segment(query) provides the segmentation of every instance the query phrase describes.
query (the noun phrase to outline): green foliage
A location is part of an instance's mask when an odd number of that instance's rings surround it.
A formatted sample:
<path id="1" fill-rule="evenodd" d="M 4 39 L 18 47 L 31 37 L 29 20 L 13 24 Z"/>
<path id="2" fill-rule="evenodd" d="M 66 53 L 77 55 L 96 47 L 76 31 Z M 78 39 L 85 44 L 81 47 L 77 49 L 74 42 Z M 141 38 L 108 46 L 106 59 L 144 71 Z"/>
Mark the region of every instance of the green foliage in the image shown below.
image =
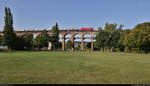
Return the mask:
<path id="1" fill-rule="evenodd" d="M 128 35 L 131 30 L 128 29 L 119 31 L 120 33 L 120 39 L 118 41 L 118 46 L 119 50 L 123 52 L 125 49 L 126 44 L 124 44 L 125 37 Z"/>
<path id="2" fill-rule="evenodd" d="M 119 25 L 118 29 L 117 26 L 117 24 L 112 24 L 106 23 L 104 28 L 103 30 L 100 26 L 98 29 L 98 33 L 99 32 L 96 36 L 96 43 L 94 44 L 97 49 L 99 50 L 103 49 L 103 52 L 106 48 L 111 49 L 112 52 L 114 47 L 115 48 L 116 48 L 120 50 L 120 51 L 129 50 L 135 50 L 138 52 L 144 51 L 145 53 L 150 52 L 150 22 L 144 22 L 144 23 L 136 25 L 134 28 L 135 29 L 129 30 L 130 29 L 123 30 L 124 25 Z M 48 41 L 52 43 L 52 50 L 58 50 L 62 46 L 60 41 L 59 43 L 59 28 L 57 22 L 56 25 L 52 27 L 52 35 L 50 36 L 49 37 L 46 30 L 43 30 L 40 35 L 35 38 L 33 43 L 33 35 L 31 34 L 27 34 L 20 36 L 16 36 L 16 34 L 14 30 L 13 29 L 13 17 L 9 8 L 6 7 L 5 10 L 5 24 L 3 34 L 3 36 L 0 36 L 0 45 L 5 45 L 7 46 L 9 50 L 30 50 L 34 47 L 33 46 L 38 48 L 40 49 L 44 47 L 47 49 L 48 45 Z M 68 40 L 66 44 L 66 49 L 70 49 L 73 48 L 73 44 L 71 40 Z M 89 42 L 88 47 L 90 47 L 90 43 Z"/>
<path id="3" fill-rule="evenodd" d="M 2 45 L 2 36 L 0 34 L 0 45 Z"/>
<path id="4" fill-rule="evenodd" d="M 16 40 L 14 44 L 15 44 L 15 48 L 13 49 L 18 50 L 31 50 L 33 47 L 33 35 L 31 34 L 26 33 L 26 34 L 18 36 L 17 36 L 15 40 Z"/>
<path id="5" fill-rule="evenodd" d="M 70 40 L 67 41 L 65 47 L 66 45 L 66 49 L 72 49 L 74 46 L 73 42 Z"/>
<path id="6" fill-rule="evenodd" d="M 34 40 L 34 47 L 39 48 L 37 49 L 41 49 L 43 47 L 42 44 L 42 39 L 40 35 L 38 35 Z"/>
<path id="7" fill-rule="evenodd" d="M 121 29 L 125 26 L 121 24 L 120 23 L 118 30 L 118 32 L 123 32 L 123 29 Z"/>
<path id="8" fill-rule="evenodd" d="M 59 40 L 59 30 L 57 22 L 56 25 L 52 27 L 52 33 L 51 37 L 52 37 L 51 41 L 52 45 L 52 50 L 57 50 L 58 49 L 60 45 Z"/>
<path id="9" fill-rule="evenodd" d="M 129 47 L 130 48 L 137 48 L 137 50 L 135 51 L 139 52 L 144 51 L 145 52 L 149 52 L 150 50 L 150 35 L 149 37 L 150 31 L 150 23 L 148 22 L 140 24 L 139 24 L 135 26 L 135 27 L 128 35 L 127 37 L 126 35 L 125 41 L 125 45 Z"/>
<path id="10" fill-rule="evenodd" d="M 17 41 L 16 35 L 13 29 L 13 17 L 9 8 L 5 8 L 5 18 L 4 16 L 5 20 L 5 24 L 3 34 L 4 34 L 3 38 L 5 46 L 6 45 L 7 45 L 9 50 L 14 50 L 15 49 L 15 45 L 16 39 Z"/>
<path id="11" fill-rule="evenodd" d="M 40 49 L 44 47 L 46 47 L 47 50 L 49 39 L 49 35 L 47 34 L 47 30 L 43 30 L 40 35 L 37 36 L 34 41 L 34 46 Z"/>
<path id="12" fill-rule="evenodd" d="M 103 28 L 99 27 L 98 31 L 100 32 L 96 35 L 96 41 L 95 46 L 98 50 L 99 49 L 103 48 L 104 51 L 104 47 L 106 47 L 108 43 L 108 37 L 109 33 L 101 29 Z"/>
<path id="13" fill-rule="evenodd" d="M 111 48 L 111 51 L 114 47 L 118 47 L 118 41 L 120 38 L 120 33 L 122 30 L 123 25 L 120 25 L 118 30 L 117 28 L 117 24 L 112 24 L 106 23 L 105 25 L 105 29 L 103 30 L 100 26 L 98 30 L 99 32 L 96 36 L 96 44 L 95 44 L 97 49 L 101 49 L 102 48 L 104 52 L 104 48 L 109 47 L 107 48 Z"/>
<path id="14" fill-rule="evenodd" d="M 117 27 L 117 24 L 112 24 L 106 23 L 105 26 L 105 28 L 104 28 L 106 32 L 110 32 L 111 33 L 115 31 Z"/>
<path id="15" fill-rule="evenodd" d="M 27 50 L 31 50 L 33 47 L 33 34 L 29 34 L 27 33 L 23 35 L 24 45 L 24 49 Z"/>
<path id="16" fill-rule="evenodd" d="M 15 46 L 14 50 L 24 50 L 25 42 L 23 36 L 17 36 L 15 40 L 17 41 L 14 42 Z"/>

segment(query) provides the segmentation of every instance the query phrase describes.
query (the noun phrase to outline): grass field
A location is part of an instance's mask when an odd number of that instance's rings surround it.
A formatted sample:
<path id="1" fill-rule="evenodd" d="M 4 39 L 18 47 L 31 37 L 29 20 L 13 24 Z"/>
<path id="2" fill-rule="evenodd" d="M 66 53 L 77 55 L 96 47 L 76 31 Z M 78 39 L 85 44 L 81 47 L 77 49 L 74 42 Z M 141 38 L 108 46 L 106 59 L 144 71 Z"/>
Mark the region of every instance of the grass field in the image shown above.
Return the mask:
<path id="1" fill-rule="evenodd" d="M 56 84 L 54 83 L 61 84 L 90 84 L 94 83 L 101 84 L 115 84 L 113 83 L 121 84 L 136 83 L 134 84 L 150 83 L 150 54 L 144 54 L 122 53 L 118 53 L 90 52 L 18 52 L 6 53 L 2 52 L 4 53 L 0 53 L 0 83 L 3 84 L 8 84 L 6 83 L 13 84 L 39 84 L 37 83 L 46 84 Z"/>

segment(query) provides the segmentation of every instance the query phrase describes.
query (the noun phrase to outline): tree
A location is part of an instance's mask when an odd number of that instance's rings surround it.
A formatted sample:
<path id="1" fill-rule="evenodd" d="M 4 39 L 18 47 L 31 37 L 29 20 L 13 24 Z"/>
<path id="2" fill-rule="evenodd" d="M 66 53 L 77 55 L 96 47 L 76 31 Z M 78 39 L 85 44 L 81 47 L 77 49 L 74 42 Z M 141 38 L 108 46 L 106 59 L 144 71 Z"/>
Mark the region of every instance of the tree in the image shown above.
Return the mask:
<path id="1" fill-rule="evenodd" d="M 16 35 L 13 29 L 13 17 L 9 8 L 5 7 L 5 18 L 4 16 L 5 20 L 5 24 L 3 33 L 4 35 L 3 36 L 4 40 L 4 44 L 7 45 L 9 50 L 11 50 L 15 49 L 15 47 Z"/>
<path id="2" fill-rule="evenodd" d="M 42 46 L 43 48 L 42 42 L 42 38 L 39 34 L 34 40 L 34 47 L 35 47 L 41 50 Z"/>
<path id="3" fill-rule="evenodd" d="M 120 33 L 118 31 L 114 31 L 114 33 L 113 31 L 110 37 L 109 35 L 109 46 L 111 49 L 112 52 L 114 47 L 115 48 L 118 47 L 118 41 L 120 38 Z"/>
<path id="4" fill-rule="evenodd" d="M 31 50 L 33 47 L 33 34 L 25 33 L 27 34 L 24 34 L 22 38 L 24 41 L 24 49 L 27 50 Z"/>
<path id="5" fill-rule="evenodd" d="M 118 42 L 120 38 L 120 35 L 123 31 L 122 27 L 124 26 L 122 25 L 120 25 L 118 29 L 117 26 L 117 24 L 112 24 L 106 23 L 105 26 L 104 31 L 100 26 L 98 30 L 99 32 L 96 36 L 96 41 L 95 45 L 97 49 L 103 49 L 104 52 L 106 49 L 107 48 L 111 49 L 112 52 L 113 50 L 113 49 L 118 47 L 118 45 L 119 47 Z"/>
<path id="6" fill-rule="evenodd" d="M 14 47 L 15 45 L 14 50 L 24 50 L 25 42 L 23 36 L 21 35 L 22 36 L 17 36 L 15 40 L 14 45 Z"/>
<path id="7" fill-rule="evenodd" d="M 47 51 L 49 39 L 50 38 L 47 32 L 49 32 L 47 30 L 44 30 L 41 32 L 42 44 L 44 48 L 45 46 Z"/>
<path id="8" fill-rule="evenodd" d="M 52 45 L 52 50 L 54 50 L 58 49 L 58 47 L 60 46 L 59 43 L 60 45 L 59 40 L 59 30 L 57 22 L 56 25 L 52 27 L 52 33 L 51 37 L 52 37 L 51 41 Z"/>
<path id="9" fill-rule="evenodd" d="M 72 49 L 74 44 L 73 43 L 71 40 L 68 40 L 66 43 L 66 49 Z"/>
<path id="10" fill-rule="evenodd" d="M 125 44 L 124 43 L 125 37 L 129 34 L 131 30 L 129 29 L 124 30 L 119 31 L 120 33 L 120 39 L 118 41 L 118 47 L 120 51 L 124 52 L 125 48 Z"/>
<path id="11" fill-rule="evenodd" d="M 2 36 L 0 34 L 0 45 L 2 45 Z"/>
<path id="12" fill-rule="evenodd" d="M 135 48 L 137 52 L 142 52 L 140 51 L 149 52 L 150 50 L 150 34 L 149 36 L 150 32 L 150 22 L 146 22 L 141 24 L 136 25 L 132 31 L 127 35 L 124 42 L 127 47 L 131 48 Z"/>
<path id="13" fill-rule="evenodd" d="M 107 32 L 100 27 L 98 29 L 99 32 L 96 36 L 96 40 L 95 47 L 99 50 L 103 49 L 104 52 L 105 50 L 105 48 L 108 47 L 109 40 L 109 36 L 110 34 L 111 33 Z"/>
<path id="14" fill-rule="evenodd" d="M 96 35 L 96 40 L 95 47 L 99 50 L 102 48 L 104 51 L 105 43 L 105 31 L 101 29 L 103 28 L 99 27 L 98 30 L 99 33 Z"/>
<path id="15" fill-rule="evenodd" d="M 120 33 L 124 31 L 122 28 L 125 26 L 121 24 L 120 24 L 118 29 L 118 33 L 119 31 Z"/>
<path id="16" fill-rule="evenodd" d="M 111 33 L 115 31 L 117 27 L 117 24 L 112 24 L 106 23 L 104 28 L 106 32 L 110 32 Z"/>
<path id="17" fill-rule="evenodd" d="M 123 26 L 124 25 L 120 25 L 118 30 L 117 28 L 117 24 L 112 24 L 106 23 L 105 26 L 104 30 L 106 31 L 104 32 L 108 32 L 107 33 L 106 37 L 105 37 L 107 41 L 106 46 L 110 49 L 111 49 L 112 52 L 113 50 L 113 48 L 117 47 L 118 41 L 120 38 L 120 32 L 117 31 L 120 31 Z"/>
<path id="18" fill-rule="evenodd" d="M 46 51 L 47 50 L 49 39 L 49 37 L 47 33 L 47 30 L 43 30 L 40 35 L 39 35 L 35 38 L 34 43 L 35 47 L 38 47 L 40 49 L 44 47 L 46 47 Z"/>

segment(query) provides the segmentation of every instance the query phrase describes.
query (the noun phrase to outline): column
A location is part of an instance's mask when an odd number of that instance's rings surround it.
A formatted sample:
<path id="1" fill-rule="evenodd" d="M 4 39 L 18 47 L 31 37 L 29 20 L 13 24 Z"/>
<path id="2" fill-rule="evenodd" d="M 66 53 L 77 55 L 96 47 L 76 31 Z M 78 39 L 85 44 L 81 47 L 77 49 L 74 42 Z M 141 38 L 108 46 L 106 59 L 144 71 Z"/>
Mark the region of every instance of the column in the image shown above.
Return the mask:
<path id="1" fill-rule="evenodd" d="M 65 49 L 65 37 L 63 35 L 62 40 L 62 51 L 66 50 Z"/>
<path id="2" fill-rule="evenodd" d="M 84 36 L 81 36 L 81 49 L 83 52 L 84 48 Z"/>
<path id="3" fill-rule="evenodd" d="M 95 50 L 94 49 L 93 42 L 93 37 L 91 37 L 91 51 Z"/>
<path id="4" fill-rule="evenodd" d="M 74 36 L 72 34 L 72 42 L 73 44 L 72 51 L 74 51 Z"/>

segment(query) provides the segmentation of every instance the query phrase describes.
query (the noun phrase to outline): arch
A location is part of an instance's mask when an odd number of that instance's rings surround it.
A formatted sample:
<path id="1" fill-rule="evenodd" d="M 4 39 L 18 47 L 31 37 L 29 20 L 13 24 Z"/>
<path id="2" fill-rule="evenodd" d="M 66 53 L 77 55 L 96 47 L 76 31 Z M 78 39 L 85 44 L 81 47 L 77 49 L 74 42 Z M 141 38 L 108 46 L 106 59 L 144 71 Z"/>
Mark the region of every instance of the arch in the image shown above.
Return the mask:
<path id="1" fill-rule="evenodd" d="M 72 34 L 70 33 L 68 33 L 64 35 L 66 39 L 73 37 L 72 36 Z"/>
<path id="2" fill-rule="evenodd" d="M 81 39 L 74 39 L 74 42 L 81 42 Z"/>
<path id="3" fill-rule="evenodd" d="M 59 42 L 62 42 L 62 39 L 59 39 Z"/>
<path id="4" fill-rule="evenodd" d="M 70 40 L 71 39 L 65 39 L 65 43 Z"/>
<path id="5" fill-rule="evenodd" d="M 84 42 L 91 42 L 91 39 L 84 39 Z"/>
<path id="6" fill-rule="evenodd" d="M 91 35 L 94 37 L 95 38 L 97 34 L 95 33 Z"/>
<path id="7" fill-rule="evenodd" d="M 81 50 L 81 39 L 75 39 L 74 42 L 74 46 L 75 52 L 77 50 Z"/>
<path id="8" fill-rule="evenodd" d="M 88 33 L 84 33 L 83 36 L 86 37 L 92 37 L 92 34 Z"/>
<path id="9" fill-rule="evenodd" d="M 91 39 L 84 39 L 84 50 L 91 50 Z"/>
<path id="10" fill-rule="evenodd" d="M 74 38 L 78 39 L 76 38 L 81 38 L 81 34 L 79 33 L 75 33 L 74 36 Z"/>

